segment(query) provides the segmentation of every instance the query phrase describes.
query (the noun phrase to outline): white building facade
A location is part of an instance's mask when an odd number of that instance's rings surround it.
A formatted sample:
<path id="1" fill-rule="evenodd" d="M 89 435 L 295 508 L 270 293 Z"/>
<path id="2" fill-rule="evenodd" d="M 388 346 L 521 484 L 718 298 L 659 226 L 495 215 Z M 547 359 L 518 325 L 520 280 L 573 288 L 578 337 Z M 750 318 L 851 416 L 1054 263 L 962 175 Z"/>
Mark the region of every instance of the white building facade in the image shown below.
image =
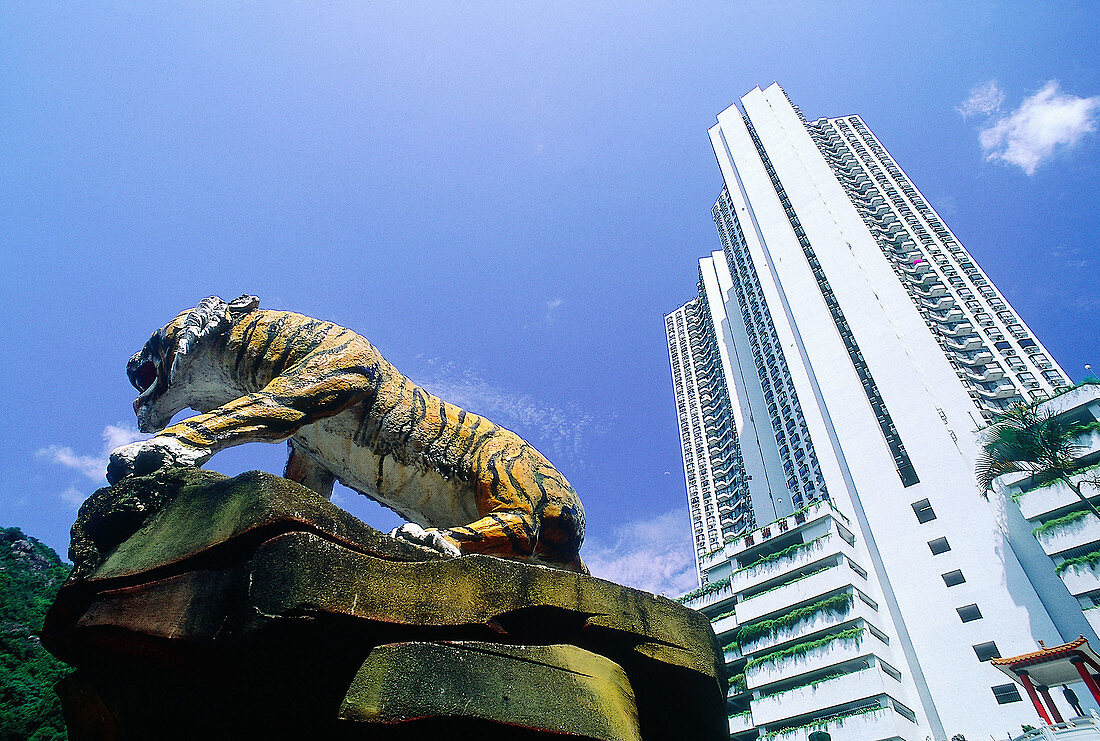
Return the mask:
<path id="1" fill-rule="evenodd" d="M 1100 629 L 1100 521 L 1072 490 L 1064 482 L 1047 480 L 1021 473 L 1003 476 L 995 482 L 995 489 L 1004 499 L 1015 503 L 1027 524 L 1023 537 L 1034 537 L 1054 564 L 1056 572 L 1094 630 Z M 1036 405 L 1036 412 L 1076 426 L 1081 431 L 1074 442 L 1079 446 L 1078 471 L 1069 478 L 1091 499 L 1100 495 L 1100 463 L 1100 384 L 1089 383 Z"/>
<path id="2" fill-rule="evenodd" d="M 973 470 L 978 451 L 975 433 L 989 413 L 1014 402 L 1042 398 L 1066 385 L 1066 377 L 858 117 L 807 122 L 778 85 L 752 91 L 720 116 L 710 135 L 725 185 L 713 211 L 724 249 L 700 261 L 699 297 L 665 319 L 679 410 L 690 505 L 693 473 L 700 500 L 692 515 L 703 596 L 717 627 L 736 631 L 759 622 L 784 628 L 769 638 L 743 643 L 726 658 L 746 664 L 744 696 L 731 698 L 738 734 L 800 739 L 829 717 L 868 727 L 843 737 L 867 739 L 983 738 L 1036 722 L 1033 710 L 987 661 L 1036 649 L 1038 639 L 1055 643 L 1077 637 L 1069 597 L 1032 551 L 1019 558 L 995 512 L 976 492 Z M 743 469 L 736 479 L 742 510 L 751 505 L 754 522 L 723 519 L 723 500 L 713 476 L 705 493 L 694 453 L 708 432 L 704 402 L 716 399 L 714 375 L 693 371 L 694 386 L 686 382 L 685 366 L 699 367 L 689 350 L 700 331 L 712 337 L 729 406 L 726 416 Z M 815 525 L 830 532 L 830 550 L 812 552 L 832 564 L 822 570 L 789 558 L 789 570 L 750 577 L 743 571 L 757 560 L 821 536 L 804 517 L 823 508 L 832 513 Z M 814 605 L 833 619 L 786 626 L 781 616 Z M 794 647 L 782 671 L 764 670 L 760 658 Z M 730 610 L 713 601 L 725 589 Z"/>

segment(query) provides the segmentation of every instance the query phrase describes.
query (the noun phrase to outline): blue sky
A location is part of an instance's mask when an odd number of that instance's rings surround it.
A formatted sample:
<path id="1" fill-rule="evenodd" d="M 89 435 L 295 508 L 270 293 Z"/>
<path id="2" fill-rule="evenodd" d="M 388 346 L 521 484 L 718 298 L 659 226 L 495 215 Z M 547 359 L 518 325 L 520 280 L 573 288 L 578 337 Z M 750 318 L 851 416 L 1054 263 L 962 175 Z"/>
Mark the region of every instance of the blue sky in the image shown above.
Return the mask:
<path id="1" fill-rule="evenodd" d="M 134 423 L 124 363 L 153 330 L 206 295 L 257 294 L 262 305 L 323 317 L 360 331 L 414 381 L 522 433 L 559 466 L 582 495 L 590 522 L 584 556 L 597 573 L 670 594 L 694 586 L 688 524 L 662 317 L 695 294 L 696 259 L 720 247 L 709 212 L 722 184 L 706 134 L 717 113 L 753 87 L 779 81 L 809 118 L 860 113 L 1075 381 L 1087 362 L 1100 367 L 1096 270 L 1100 160 L 1097 8 L 1090 3 L 393 3 L 7 3 L 0 6 L 0 221 L 3 323 L 0 327 L 0 525 L 17 525 L 63 553 L 79 500 L 101 485 L 105 449 L 129 439 Z M 283 447 L 255 445 L 221 453 L 207 466 L 230 474 L 256 467 L 281 472 Z M 392 528 L 396 518 L 344 489 L 337 501 L 375 526 Z"/>

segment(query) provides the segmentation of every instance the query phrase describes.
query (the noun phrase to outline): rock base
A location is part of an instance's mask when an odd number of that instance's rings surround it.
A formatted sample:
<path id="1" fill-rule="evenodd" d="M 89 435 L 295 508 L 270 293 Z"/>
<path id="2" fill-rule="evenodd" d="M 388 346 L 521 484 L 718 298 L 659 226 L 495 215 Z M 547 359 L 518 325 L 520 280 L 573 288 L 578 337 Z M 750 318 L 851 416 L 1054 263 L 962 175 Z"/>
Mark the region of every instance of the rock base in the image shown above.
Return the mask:
<path id="1" fill-rule="evenodd" d="M 288 480 L 255 471 L 232 479 L 196 469 L 174 469 L 98 491 L 80 512 L 71 553 L 79 575 L 64 585 L 46 621 L 43 643 L 79 671 L 58 688 L 73 741 L 167 738 L 233 738 L 420 739 L 436 733 L 445 738 L 522 739 L 574 738 L 619 741 L 727 738 L 722 657 L 707 619 L 675 602 L 585 575 L 485 556 L 448 557 L 382 535 L 312 492 Z"/>

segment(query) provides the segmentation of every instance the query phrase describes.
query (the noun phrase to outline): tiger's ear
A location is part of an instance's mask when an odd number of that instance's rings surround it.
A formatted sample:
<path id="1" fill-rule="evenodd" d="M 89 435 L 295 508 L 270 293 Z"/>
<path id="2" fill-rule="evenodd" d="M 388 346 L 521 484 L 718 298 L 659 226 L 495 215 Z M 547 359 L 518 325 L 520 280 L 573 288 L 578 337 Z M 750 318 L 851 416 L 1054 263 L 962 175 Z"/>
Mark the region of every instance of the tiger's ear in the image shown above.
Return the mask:
<path id="1" fill-rule="evenodd" d="M 229 323 L 226 314 L 229 305 L 217 296 L 211 296 L 200 301 L 197 306 L 187 314 L 179 331 L 179 339 L 176 345 L 175 352 L 168 378 L 169 386 L 177 375 L 189 355 L 205 337 L 212 336 Z"/>

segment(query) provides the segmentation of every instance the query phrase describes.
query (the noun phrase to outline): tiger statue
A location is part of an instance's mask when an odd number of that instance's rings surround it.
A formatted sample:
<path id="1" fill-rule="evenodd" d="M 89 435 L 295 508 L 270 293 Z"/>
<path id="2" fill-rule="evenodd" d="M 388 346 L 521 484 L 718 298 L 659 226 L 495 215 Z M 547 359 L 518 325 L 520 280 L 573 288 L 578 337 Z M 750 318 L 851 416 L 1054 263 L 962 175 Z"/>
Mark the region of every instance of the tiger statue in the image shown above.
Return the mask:
<path id="1" fill-rule="evenodd" d="M 289 453 L 284 475 L 329 499 L 336 480 L 397 512 L 410 522 L 390 534 L 450 555 L 487 554 L 588 573 L 579 555 L 585 528 L 584 510 L 573 488 L 545 457 L 515 433 L 434 396 L 406 378 L 363 337 L 335 324 L 284 311 L 259 310 L 256 296 L 243 296 L 229 303 L 215 296 L 205 299 L 158 330 L 127 364 L 127 375 L 139 394 L 133 404 L 141 432 L 157 432 L 154 437 L 119 447 L 111 453 L 107 470 L 108 483 L 170 466 L 201 466 L 220 449 L 255 441 L 288 441 Z M 167 427 L 175 413 L 189 407 L 201 413 Z"/>

